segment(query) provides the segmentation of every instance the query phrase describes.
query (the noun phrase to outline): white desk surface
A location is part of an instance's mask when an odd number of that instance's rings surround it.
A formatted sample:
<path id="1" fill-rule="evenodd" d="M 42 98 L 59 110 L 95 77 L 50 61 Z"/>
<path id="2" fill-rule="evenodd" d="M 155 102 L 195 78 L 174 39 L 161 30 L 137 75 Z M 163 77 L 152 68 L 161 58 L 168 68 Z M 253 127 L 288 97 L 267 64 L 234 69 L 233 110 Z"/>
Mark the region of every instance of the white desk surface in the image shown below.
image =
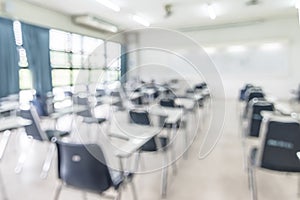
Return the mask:
<path id="1" fill-rule="evenodd" d="M 138 149 L 153 137 L 161 132 L 161 127 L 144 126 L 140 125 L 125 123 L 112 123 L 109 130 L 109 134 L 107 135 L 114 137 L 126 140 L 127 141 L 123 144 L 125 145 L 120 145 L 118 149 L 115 153 L 117 156 L 122 157 L 127 157 L 138 150 Z"/>
<path id="2" fill-rule="evenodd" d="M 148 110 L 149 113 L 153 115 L 166 116 L 167 118 L 165 122 L 168 123 L 173 123 L 171 124 L 178 122 L 183 117 L 185 113 L 184 114 L 184 109 L 180 108 L 177 108 L 163 107 L 159 105 L 157 105 L 150 107 Z"/>
<path id="3" fill-rule="evenodd" d="M 187 110 L 193 110 L 195 106 L 196 102 L 194 99 L 186 98 L 176 98 L 175 100 L 175 104 L 178 105 L 182 106 Z"/>
<path id="4" fill-rule="evenodd" d="M 65 108 L 59 109 L 56 110 L 56 111 L 49 116 L 54 119 L 57 118 L 61 117 L 68 114 L 76 113 L 84 111 L 88 109 L 86 106 L 80 105 L 76 105 L 78 106 L 73 106 Z"/>
<path id="5" fill-rule="evenodd" d="M 120 102 L 120 98 L 119 97 L 111 96 L 104 96 L 100 97 L 97 97 L 97 102 L 99 102 L 103 104 L 108 104 L 112 105 L 117 103 Z"/>
<path id="6" fill-rule="evenodd" d="M 11 116 L 13 117 L 8 117 L 1 119 L 0 120 L 0 132 L 3 131 L 8 130 L 15 129 L 30 125 L 32 122 L 32 121 L 21 117 L 15 116 Z"/>
<path id="7" fill-rule="evenodd" d="M 19 107 L 19 102 L 2 102 L 0 106 L 0 113 L 6 112 L 18 109 Z"/>
<path id="8" fill-rule="evenodd" d="M 281 114 L 286 115 L 290 115 L 295 112 L 293 110 L 288 104 L 280 103 L 274 103 L 275 109 L 279 111 Z"/>
<path id="9" fill-rule="evenodd" d="M 132 92 L 128 94 L 129 99 L 132 99 L 130 100 L 135 99 L 136 99 L 143 96 L 143 94 L 139 92 Z"/>

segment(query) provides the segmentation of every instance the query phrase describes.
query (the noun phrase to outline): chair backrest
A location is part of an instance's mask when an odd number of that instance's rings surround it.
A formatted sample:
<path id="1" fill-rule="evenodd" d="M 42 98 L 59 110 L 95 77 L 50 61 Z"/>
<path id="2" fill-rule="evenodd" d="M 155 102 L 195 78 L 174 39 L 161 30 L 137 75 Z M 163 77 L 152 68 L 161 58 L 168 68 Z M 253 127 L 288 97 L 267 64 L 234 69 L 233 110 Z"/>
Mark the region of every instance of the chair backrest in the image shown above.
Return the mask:
<path id="1" fill-rule="evenodd" d="M 160 100 L 160 105 L 164 107 L 175 107 L 175 100 L 171 98 L 164 98 Z"/>
<path id="2" fill-rule="evenodd" d="M 264 121 L 262 129 L 263 140 L 262 141 L 262 148 L 260 148 L 259 161 L 259 165 L 263 168 L 280 171 L 291 172 L 300 172 L 300 163 L 296 153 L 300 151 L 300 125 L 298 121 L 290 117 L 284 116 L 276 117 L 271 117 L 267 120 Z"/>
<path id="3" fill-rule="evenodd" d="M 255 87 L 248 89 L 245 95 L 247 96 L 245 97 L 247 102 L 250 102 L 252 99 L 257 98 L 264 98 L 265 96 L 265 95 L 261 88 L 259 87 Z"/>
<path id="4" fill-rule="evenodd" d="M 108 167 L 107 167 L 104 155 L 101 149 L 98 145 L 94 144 L 78 144 L 64 143 L 60 141 L 57 141 L 58 157 L 58 177 L 65 183 L 70 186 L 76 187 L 80 189 L 89 190 L 97 192 L 102 192 L 106 190 L 112 186 L 112 182 Z"/>
<path id="5" fill-rule="evenodd" d="M 33 139 L 41 141 L 48 140 L 48 137 L 47 137 L 45 132 L 42 129 L 40 125 L 40 120 L 37 112 L 35 107 L 34 106 L 30 106 L 30 108 L 26 109 L 21 109 L 20 112 L 20 116 L 26 119 L 28 119 L 32 121 L 32 122 L 29 126 L 25 126 L 25 130 L 27 135 L 32 137 Z"/>
<path id="6" fill-rule="evenodd" d="M 250 112 L 249 123 L 250 121 L 248 128 L 249 128 L 248 133 L 249 136 L 255 137 L 259 137 L 259 135 L 262 119 L 261 111 L 274 111 L 275 109 L 273 103 L 266 101 L 253 99 L 250 104 Z"/>
<path id="7" fill-rule="evenodd" d="M 240 90 L 240 93 L 239 100 L 244 101 L 246 100 L 246 94 L 247 90 L 250 90 L 248 89 L 255 87 L 251 84 L 246 84 L 243 89 Z"/>
<path id="8" fill-rule="evenodd" d="M 149 118 L 149 114 L 148 112 L 144 110 L 140 110 L 134 109 L 129 111 L 130 121 L 133 123 L 141 125 L 150 125 L 151 123 Z"/>

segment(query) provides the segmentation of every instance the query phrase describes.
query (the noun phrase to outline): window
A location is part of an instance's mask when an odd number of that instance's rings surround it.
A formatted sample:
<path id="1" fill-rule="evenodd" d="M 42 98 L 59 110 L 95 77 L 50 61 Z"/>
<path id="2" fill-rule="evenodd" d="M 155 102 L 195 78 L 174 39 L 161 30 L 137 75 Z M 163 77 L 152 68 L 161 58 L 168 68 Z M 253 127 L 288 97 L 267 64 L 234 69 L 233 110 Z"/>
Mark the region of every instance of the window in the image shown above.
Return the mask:
<path id="1" fill-rule="evenodd" d="M 121 61 L 120 63 L 121 47 L 120 43 L 108 42 L 104 42 L 103 40 L 99 39 L 72 33 L 51 29 L 50 32 L 50 59 L 52 70 L 52 81 L 53 87 L 70 86 L 93 83 L 108 82 L 119 80 L 120 75 Z"/>

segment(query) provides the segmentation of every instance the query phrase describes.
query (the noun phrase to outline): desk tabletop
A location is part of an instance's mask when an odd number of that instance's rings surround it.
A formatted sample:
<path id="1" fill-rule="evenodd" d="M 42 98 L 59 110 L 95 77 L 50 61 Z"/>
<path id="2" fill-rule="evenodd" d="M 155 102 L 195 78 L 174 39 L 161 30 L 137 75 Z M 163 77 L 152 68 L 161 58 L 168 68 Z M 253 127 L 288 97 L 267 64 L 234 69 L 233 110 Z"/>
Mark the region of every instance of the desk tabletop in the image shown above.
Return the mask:
<path id="1" fill-rule="evenodd" d="M 0 106 L 0 113 L 6 112 L 18 109 L 19 107 L 19 102 L 2 102 Z"/>
<path id="2" fill-rule="evenodd" d="M 122 145 L 120 145 L 118 149 L 115 153 L 117 156 L 122 157 L 127 157 L 138 150 L 138 149 L 153 137 L 161 132 L 161 127 L 144 126 L 140 125 L 125 123 L 112 123 L 110 127 L 109 132 L 109 136 L 110 136 L 126 140 L 126 142 Z"/>
<path id="3" fill-rule="evenodd" d="M 64 108 L 58 109 L 53 113 L 49 116 L 54 119 L 57 118 L 61 117 L 68 114 L 76 113 L 84 111 L 88 109 L 89 108 L 83 105 L 75 105 L 77 106 L 72 106 Z"/>
<path id="4" fill-rule="evenodd" d="M 150 114 L 155 115 L 168 117 L 167 118 L 165 122 L 168 123 L 172 123 L 170 124 L 176 123 L 180 120 L 181 120 L 185 113 L 184 114 L 184 109 L 180 108 L 163 107 L 159 105 L 155 105 L 151 107 L 150 107 L 148 111 Z"/>
<path id="5" fill-rule="evenodd" d="M 176 104 L 182 106 L 187 110 L 193 110 L 195 106 L 196 102 L 196 100 L 189 98 L 176 98 L 175 101 Z"/>
<path id="6" fill-rule="evenodd" d="M 32 121 L 21 117 L 15 116 L 10 116 L 12 117 L 7 117 L 0 119 L 0 131 L 3 131 L 8 130 L 15 129 L 30 125 L 32 122 Z"/>

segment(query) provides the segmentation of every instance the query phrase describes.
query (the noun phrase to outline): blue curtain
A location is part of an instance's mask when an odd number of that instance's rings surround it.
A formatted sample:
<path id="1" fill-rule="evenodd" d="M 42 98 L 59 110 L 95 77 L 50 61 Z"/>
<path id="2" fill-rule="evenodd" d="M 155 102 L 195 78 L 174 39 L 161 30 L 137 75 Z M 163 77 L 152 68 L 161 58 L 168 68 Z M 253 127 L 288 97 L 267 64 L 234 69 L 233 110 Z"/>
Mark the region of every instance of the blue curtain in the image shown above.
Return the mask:
<path id="1" fill-rule="evenodd" d="M 43 95 L 52 90 L 52 86 L 51 67 L 50 63 L 49 42 L 49 29 L 39 27 L 23 23 L 22 24 L 23 45 L 26 51 L 29 67 L 31 71 L 33 79 L 33 84 L 34 88 L 38 94 Z"/>
<path id="2" fill-rule="evenodd" d="M 120 78 L 121 83 L 125 83 L 127 79 L 127 74 L 126 76 L 127 70 L 127 53 L 126 48 L 123 44 L 121 47 L 121 80 Z"/>
<path id="3" fill-rule="evenodd" d="M 0 97 L 4 97 L 10 94 L 18 93 L 19 91 L 19 68 L 18 63 L 19 57 L 15 41 L 13 29 L 13 21 L 8 19 L 0 18 Z"/>

